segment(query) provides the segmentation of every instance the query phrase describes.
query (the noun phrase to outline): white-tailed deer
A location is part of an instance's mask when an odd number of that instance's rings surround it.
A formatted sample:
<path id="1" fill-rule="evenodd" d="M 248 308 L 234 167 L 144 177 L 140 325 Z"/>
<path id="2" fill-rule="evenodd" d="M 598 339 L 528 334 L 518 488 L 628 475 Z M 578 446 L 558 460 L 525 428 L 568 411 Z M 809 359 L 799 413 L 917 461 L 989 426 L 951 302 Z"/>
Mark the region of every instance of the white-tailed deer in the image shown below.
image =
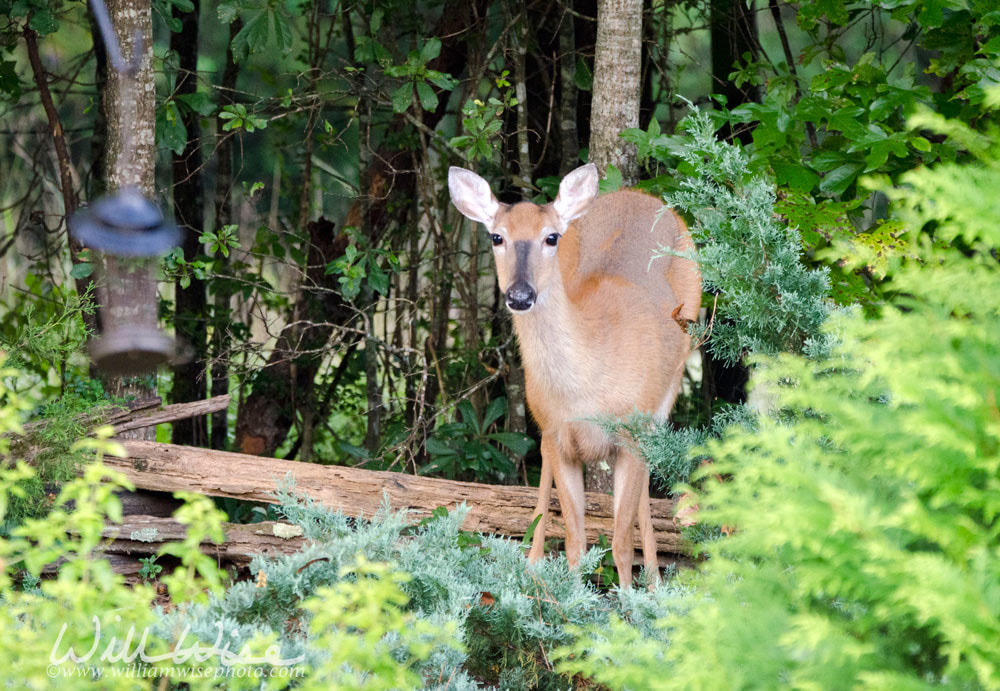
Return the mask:
<path id="1" fill-rule="evenodd" d="M 566 531 L 566 556 L 574 566 L 585 549 L 583 460 L 608 459 L 614 462 L 614 530 L 612 552 L 622 586 L 630 585 L 633 556 L 632 534 L 639 512 L 646 568 L 656 573 L 655 543 L 649 514 L 648 471 L 643 461 L 589 420 L 608 415 L 624 417 L 637 410 L 665 420 L 679 392 L 691 339 L 675 318 L 696 320 L 701 300 L 701 277 L 693 260 L 670 256 L 651 262 L 654 251 L 661 246 L 684 252 L 694 248 L 683 221 L 652 196 L 625 190 L 598 197 L 598 169 L 590 163 L 571 172 L 562 181 L 555 202 L 541 206 L 526 202 L 510 205 L 498 203 L 485 180 L 470 171 L 452 166 L 448 175 L 452 202 L 467 218 L 484 224 L 492 238 L 499 286 L 512 313 L 525 371 L 527 403 L 542 432 L 543 473 L 538 510 L 542 517 L 534 534 L 531 558 L 541 556 L 551 479 L 545 477 L 549 471 L 555 480 Z"/>

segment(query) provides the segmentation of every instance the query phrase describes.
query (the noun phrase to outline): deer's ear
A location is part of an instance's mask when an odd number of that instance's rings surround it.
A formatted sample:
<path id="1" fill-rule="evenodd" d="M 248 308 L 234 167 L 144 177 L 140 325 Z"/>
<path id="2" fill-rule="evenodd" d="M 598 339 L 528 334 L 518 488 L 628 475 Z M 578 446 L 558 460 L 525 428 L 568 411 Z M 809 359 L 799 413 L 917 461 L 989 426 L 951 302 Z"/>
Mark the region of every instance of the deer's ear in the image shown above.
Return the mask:
<path id="1" fill-rule="evenodd" d="M 599 189 L 597 168 L 592 162 L 569 172 L 560 184 L 559 192 L 553 204 L 554 209 L 562 221 L 566 224 L 583 214 L 590 203 L 598 194 Z"/>
<path id="2" fill-rule="evenodd" d="M 460 212 L 469 219 L 482 223 L 491 229 L 499 208 L 499 204 L 492 193 L 487 182 L 480 176 L 469 170 L 452 166 L 449 170 L 448 180 L 450 195 L 453 203 Z"/>

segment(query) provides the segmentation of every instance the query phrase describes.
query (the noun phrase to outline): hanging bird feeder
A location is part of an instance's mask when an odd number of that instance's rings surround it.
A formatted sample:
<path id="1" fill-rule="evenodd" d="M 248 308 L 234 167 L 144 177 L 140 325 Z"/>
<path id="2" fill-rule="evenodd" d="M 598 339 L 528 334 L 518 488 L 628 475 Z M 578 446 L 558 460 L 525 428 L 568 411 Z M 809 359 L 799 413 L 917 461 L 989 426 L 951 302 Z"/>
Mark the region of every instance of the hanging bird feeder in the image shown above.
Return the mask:
<path id="1" fill-rule="evenodd" d="M 74 214 L 68 221 L 69 230 L 80 243 L 96 252 L 96 286 L 100 309 L 100 333 L 90 346 L 91 359 L 98 368 L 110 374 L 133 375 L 149 372 L 172 359 L 174 351 L 173 339 L 158 327 L 157 263 L 159 258 L 180 241 L 180 229 L 166 221 L 156 204 L 148 199 L 135 187 L 124 187 Z M 142 53 L 141 34 L 136 35 L 131 63 L 125 64 L 103 0 L 91 0 L 90 4 L 113 67 L 123 78 L 122 97 L 131 99 L 135 97 L 134 75 L 138 72 Z M 127 130 L 124 160 L 131 160 L 135 153 L 131 133 Z"/>
<path id="2" fill-rule="evenodd" d="M 172 338 L 158 327 L 157 259 L 178 243 L 180 232 L 176 226 L 166 223 L 158 207 L 132 187 L 126 187 L 75 214 L 69 221 L 70 230 L 80 242 L 98 253 L 97 294 L 100 306 L 101 334 L 90 345 L 91 358 L 98 368 L 111 374 L 132 375 L 150 371 L 171 360 L 174 350 Z"/>

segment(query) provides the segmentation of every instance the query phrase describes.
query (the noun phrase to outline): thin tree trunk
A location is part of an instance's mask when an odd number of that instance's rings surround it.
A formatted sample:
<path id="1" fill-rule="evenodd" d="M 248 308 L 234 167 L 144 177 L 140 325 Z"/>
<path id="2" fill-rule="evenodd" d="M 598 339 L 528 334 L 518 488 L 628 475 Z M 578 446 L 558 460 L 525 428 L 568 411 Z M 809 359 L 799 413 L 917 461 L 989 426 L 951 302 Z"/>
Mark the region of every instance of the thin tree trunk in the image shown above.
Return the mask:
<path id="1" fill-rule="evenodd" d="M 229 377 L 228 354 L 230 342 L 229 326 L 231 319 L 232 289 L 227 279 L 213 281 L 214 304 L 211 346 L 212 359 L 210 392 L 212 397 L 229 394 Z M 232 204 L 233 172 L 233 138 L 223 130 L 226 121 L 216 117 L 216 136 L 218 142 L 215 198 L 215 226 L 217 230 L 233 223 Z M 226 54 L 226 65 L 223 72 L 221 87 L 220 105 L 232 104 L 239 71 L 231 50 L 231 43 L 242 27 L 242 21 L 237 19 L 230 23 Z M 210 447 L 214 449 L 225 449 L 228 441 L 228 409 L 215 412 L 211 417 Z M 230 262 L 224 259 L 224 265 L 227 270 Z"/>
<path id="2" fill-rule="evenodd" d="M 106 189 L 111 193 L 127 186 L 134 186 L 149 199 L 155 199 L 155 83 L 152 60 L 152 14 L 150 0 L 107 0 L 108 10 L 126 61 L 131 58 L 134 38 L 138 32 L 143 38 L 143 51 L 138 72 L 132 77 L 126 77 L 113 70 L 108 70 L 106 89 L 103 99 L 107 126 L 107 141 L 104 176 Z M 133 378 L 114 377 L 105 382 L 111 395 L 141 399 L 156 396 L 155 377 Z M 150 440 L 155 438 L 155 427 L 124 432 L 124 437 Z M 154 304 L 146 309 L 157 309 Z"/>
<path id="3" fill-rule="evenodd" d="M 758 44 L 758 35 L 755 7 L 748 8 L 743 0 L 711 0 L 711 45 L 713 84 L 712 91 L 723 95 L 726 99 L 726 108 L 732 109 L 744 103 L 755 101 L 760 97 L 757 88 L 749 84 L 739 87 L 729 77 L 735 63 L 743 58 L 744 52 L 756 57 Z M 702 348 L 704 368 L 703 377 L 703 396 L 710 412 L 717 401 L 732 403 L 742 403 L 746 398 L 745 386 L 749 377 L 749 371 L 743 363 L 729 364 L 716 360 L 706 348 Z M 727 124 L 718 134 L 727 138 L 736 138 L 745 145 L 753 139 L 749 127 L 736 132 Z"/>
<path id="4" fill-rule="evenodd" d="M 712 93 L 724 95 L 728 110 L 745 103 L 755 101 L 759 98 L 757 87 L 747 83 L 739 87 L 729 76 L 737 62 L 743 60 L 743 54 L 748 53 L 753 57 L 757 55 L 758 35 L 755 7 L 748 8 L 743 0 L 711 0 L 710 32 L 711 38 L 712 73 Z M 744 145 L 752 139 L 749 129 L 736 133 L 727 125 L 720 133 L 730 139 L 735 135 Z"/>
<path id="5" fill-rule="evenodd" d="M 577 99 L 578 89 L 575 82 L 577 56 L 575 40 L 574 17 L 567 12 L 562 17 L 559 32 L 560 105 L 559 120 L 561 143 L 560 175 L 565 175 L 574 169 L 579 161 L 579 139 L 577 125 Z M 572 9 L 572 0 L 566 0 L 568 9 Z"/>
<path id="6" fill-rule="evenodd" d="M 639 127 L 642 21 L 642 0 L 599 0 L 591 117 L 590 158 L 603 173 L 610 164 L 616 166 L 621 173 L 626 186 L 634 185 L 638 178 L 638 167 L 635 147 L 625 142 L 619 136 L 625 129 Z"/>
<path id="7" fill-rule="evenodd" d="M 39 94 L 48 122 L 56 155 L 64 209 L 64 218 L 68 219 L 76 210 L 78 203 L 77 191 L 74 184 L 72 166 L 61 122 L 48 85 L 48 74 L 41 61 L 35 32 L 29 28 L 24 35 L 27 53 Z M 77 278 L 74 283 L 79 297 L 84 298 L 90 294 L 92 283 L 89 278 Z M 84 311 L 82 315 L 85 328 L 92 333 L 97 332 L 97 319 L 95 314 Z M 68 242 L 72 264 L 76 264 L 82 247 L 71 235 Z M 92 297 L 87 300 L 93 305 Z"/>
<path id="8" fill-rule="evenodd" d="M 207 353 L 207 302 L 205 281 L 192 275 L 186 288 L 176 281 L 174 324 L 178 345 L 187 351 L 186 357 L 173 368 L 172 402 L 181 403 L 203 399 L 207 391 L 205 360 Z M 188 109 L 181 118 L 187 132 L 187 142 L 181 154 L 172 154 L 174 211 L 177 222 L 184 232 L 182 248 L 185 260 L 191 262 L 203 252 L 199 238 L 204 229 L 202 161 L 198 113 Z M 174 17 L 180 19 L 182 30 L 170 35 L 170 48 L 178 55 L 179 65 L 175 90 L 177 97 L 197 92 L 198 29 L 200 12 L 200 0 L 193 0 L 193 10 L 185 13 L 173 6 Z M 177 421 L 173 426 L 172 441 L 177 444 L 200 446 L 209 444 L 205 417 Z"/>
<path id="9" fill-rule="evenodd" d="M 515 77 L 515 94 L 518 102 L 517 109 L 517 132 L 518 168 L 521 181 L 520 187 L 523 199 L 530 200 L 532 196 L 532 190 L 531 186 L 533 175 L 532 165 L 530 156 L 528 95 L 526 85 L 526 69 L 528 30 L 528 19 L 526 11 L 523 7 L 518 21 L 519 25 L 515 40 L 516 46 Z"/>
<path id="10" fill-rule="evenodd" d="M 603 173 L 609 165 L 615 165 L 622 174 L 624 185 L 629 186 L 637 183 L 638 169 L 635 146 L 627 145 L 619 136 L 622 130 L 639 126 L 641 56 L 642 0 L 599 0 L 597 34 L 595 53 L 593 98 L 591 114 L 590 158 Z M 587 463 L 585 469 L 585 486 L 588 491 L 609 492 L 613 490 L 613 477 L 611 469 L 603 460 Z"/>
<path id="11" fill-rule="evenodd" d="M 378 454 L 381 436 L 382 393 L 378 378 L 378 343 L 375 334 L 375 315 L 378 298 L 367 281 L 361 292 L 361 304 L 364 308 L 366 333 L 364 353 L 367 411 L 367 424 L 365 445 L 372 459 Z M 359 148 L 361 179 L 366 181 L 374 172 L 372 168 L 373 153 L 370 148 L 371 118 L 371 99 L 363 96 L 363 103 L 359 109 L 359 131 L 361 139 Z M 371 200 L 369 196 L 373 190 L 373 186 L 369 184 L 364 187 L 360 198 L 361 224 L 362 235 L 374 246 L 375 240 L 371 214 Z"/>

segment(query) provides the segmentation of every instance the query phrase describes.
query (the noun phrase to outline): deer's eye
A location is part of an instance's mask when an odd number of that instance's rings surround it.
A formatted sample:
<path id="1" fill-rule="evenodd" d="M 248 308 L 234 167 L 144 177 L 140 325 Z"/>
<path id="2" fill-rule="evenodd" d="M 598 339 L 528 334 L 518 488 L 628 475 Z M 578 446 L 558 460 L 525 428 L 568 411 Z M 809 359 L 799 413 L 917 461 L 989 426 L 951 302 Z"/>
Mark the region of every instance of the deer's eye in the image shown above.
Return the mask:
<path id="1" fill-rule="evenodd" d="M 560 236 L 558 233 L 553 233 L 548 235 L 545 239 L 545 244 L 552 246 L 556 246 L 559 240 Z"/>
<path id="2" fill-rule="evenodd" d="M 496 234 L 492 234 L 492 242 L 494 246 L 498 246 L 503 244 L 504 240 L 502 235 Z"/>

